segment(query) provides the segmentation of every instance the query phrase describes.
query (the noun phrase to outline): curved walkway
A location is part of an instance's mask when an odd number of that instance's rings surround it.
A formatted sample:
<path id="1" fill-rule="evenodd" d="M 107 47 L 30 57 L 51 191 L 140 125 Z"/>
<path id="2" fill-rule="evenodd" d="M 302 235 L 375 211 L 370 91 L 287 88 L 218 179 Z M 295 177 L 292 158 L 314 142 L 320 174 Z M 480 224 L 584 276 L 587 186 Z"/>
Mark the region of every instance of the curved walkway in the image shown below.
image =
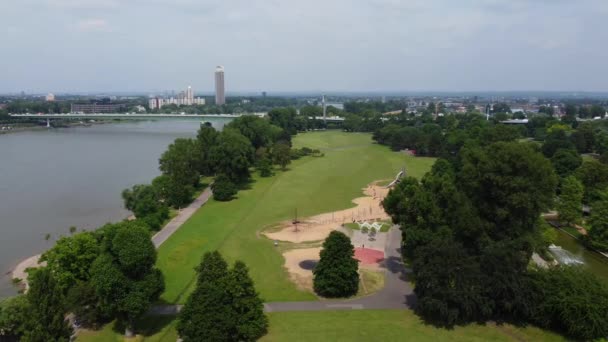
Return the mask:
<path id="1" fill-rule="evenodd" d="M 378 309 L 409 309 L 413 308 L 416 302 L 412 284 L 408 280 L 408 276 L 411 271 L 405 267 L 401 260 L 401 232 L 397 226 L 393 226 L 389 231 L 387 244 L 385 248 L 385 260 L 381 266 L 386 269 L 385 282 L 384 288 L 372 295 L 360 298 L 343 300 L 326 300 L 302 302 L 276 302 L 264 303 L 265 312 L 306 311 L 347 310 Z M 151 308 L 150 314 L 159 315 L 176 315 L 181 309 L 183 305 L 162 305 Z"/>

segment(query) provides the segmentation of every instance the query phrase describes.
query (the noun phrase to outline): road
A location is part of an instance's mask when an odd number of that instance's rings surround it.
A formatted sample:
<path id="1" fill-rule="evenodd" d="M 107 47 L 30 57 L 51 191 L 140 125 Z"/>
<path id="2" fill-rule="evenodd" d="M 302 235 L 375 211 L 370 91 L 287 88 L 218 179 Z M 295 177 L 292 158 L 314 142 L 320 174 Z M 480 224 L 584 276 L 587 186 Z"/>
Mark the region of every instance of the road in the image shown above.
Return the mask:
<path id="1" fill-rule="evenodd" d="M 389 232 L 385 253 L 386 257 L 381 267 L 385 268 L 386 272 L 385 279 L 385 285 L 383 289 L 369 296 L 359 298 L 342 300 L 326 300 L 303 302 L 276 302 L 264 303 L 265 312 L 308 311 L 347 310 L 380 309 L 412 309 L 416 302 L 412 284 L 408 280 L 408 274 L 412 271 L 405 267 L 401 260 L 401 232 L 397 226 L 393 226 Z M 176 315 L 181 309 L 183 305 L 165 305 L 153 307 L 149 314 L 162 315 Z"/>

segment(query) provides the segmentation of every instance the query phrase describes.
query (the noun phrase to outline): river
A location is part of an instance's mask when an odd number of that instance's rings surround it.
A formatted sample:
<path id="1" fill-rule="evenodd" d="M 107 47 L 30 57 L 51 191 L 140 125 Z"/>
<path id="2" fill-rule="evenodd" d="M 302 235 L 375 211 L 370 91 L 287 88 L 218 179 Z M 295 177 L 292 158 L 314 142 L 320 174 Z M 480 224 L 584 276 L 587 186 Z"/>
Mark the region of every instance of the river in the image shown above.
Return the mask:
<path id="1" fill-rule="evenodd" d="M 608 283 L 608 258 L 587 249 L 575 239 L 561 230 L 558 230 L 558 235 L 555 244 L 568 251 L 584 263 L 584 267 L 588 269 L 605 282 Z"/>
<path id="2" fill-rule="evenodd" d="M 121 190 L 136 184 L 149 182 L 160 173 L 158 169 L 158 160 L 161 154 L 174 139 L 180 137 L 194 137 L 201 121 L 187 121 L 183 120 L 169 121 L 158 121 L 95 125 L 88 127 L 62 128 L 0 135 L 0 272 L 0 298 L 16 294 L 16 289 L 11 283 L 8 273 L 21 260 L 49 249 L 60 235 L 69 235 L 69 226 L 75 226 L 79 229 L 93 229 L 106 223 L 123 219 L 130 214 L 122 207 Z M 220 129 L 229 119 L 204 119 Z M 51 238 L 46 242 L 45 235 L 50 234 Z"/>

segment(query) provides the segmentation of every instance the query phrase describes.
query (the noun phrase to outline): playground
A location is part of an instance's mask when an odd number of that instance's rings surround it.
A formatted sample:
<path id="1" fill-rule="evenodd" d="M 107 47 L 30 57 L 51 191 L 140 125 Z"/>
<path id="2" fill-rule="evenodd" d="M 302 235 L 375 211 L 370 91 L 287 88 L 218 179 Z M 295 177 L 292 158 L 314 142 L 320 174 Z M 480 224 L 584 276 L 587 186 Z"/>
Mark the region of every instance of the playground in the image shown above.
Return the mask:
<path id="1" fill-rule="evenodd" d="M 365 196 L 356 198 L 352 201 L 355 205 L 353 208 L 329 212 L 302 219 L 295 218 L 292 220 L 282 222 L 278 231 L 263 233 L 271 240 L 295 243 L 299 243 L 324 240 L 328 236 L 330 232 L 337 229 L 343 224 L 366 221 L 372 222 L 377 221 L 387 220 L 389 217 L 384 210 L 381 203 L 388 193 L 389 189 L 379 185 L 375 182 L 362 189 Z"/>

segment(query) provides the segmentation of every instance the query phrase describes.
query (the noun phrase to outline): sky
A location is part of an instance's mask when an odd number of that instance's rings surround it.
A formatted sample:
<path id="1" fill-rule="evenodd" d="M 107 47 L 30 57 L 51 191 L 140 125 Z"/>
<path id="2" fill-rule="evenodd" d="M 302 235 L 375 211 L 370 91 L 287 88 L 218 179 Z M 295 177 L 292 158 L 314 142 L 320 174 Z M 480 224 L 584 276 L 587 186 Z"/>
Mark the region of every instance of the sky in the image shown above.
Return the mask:
<path id="1" fill-rule="evenodd" d="M 224 65 L 227 92 L 395 91 L 608 91 L 608 0 L 248 0 L 0 0 L 0 93 L 25 91 L 29 93 L 64 92 L 129 91 L 156 92 L 185 89 L 190 84 L 196 92 L 212 92 L 215 65 Z"/>

